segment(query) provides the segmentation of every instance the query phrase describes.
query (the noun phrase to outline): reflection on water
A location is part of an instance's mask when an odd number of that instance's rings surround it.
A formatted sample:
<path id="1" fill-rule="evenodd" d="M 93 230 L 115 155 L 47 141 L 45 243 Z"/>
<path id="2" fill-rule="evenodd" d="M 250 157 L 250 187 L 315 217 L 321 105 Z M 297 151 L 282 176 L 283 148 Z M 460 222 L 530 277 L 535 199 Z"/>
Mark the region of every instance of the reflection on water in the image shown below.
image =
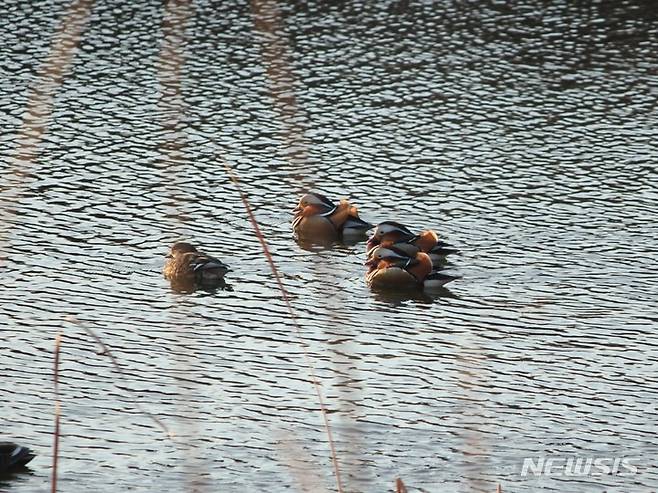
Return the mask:
<path id="1" fill-rule="evenodd" d="M 359 252 L 364 256 L 365 248 L 366 235 L 346 235 L 338 239 L 334 238 L 314 237 L 311 239 L 304 237 L 296 237 L 295 241 L 301 249 L 311 252 L 318 252 L 328 250 L 337 250 L 349 252 Z"/>
<path id="2" fill-rule="evenodd" d="M 10 3 L 3 25 L 0 138 L 0 259 L 0 363 L 5 407 L 0 420 L 3 434 L 36 450 L 30 473 L 0 483 L 13 492 L 44 491 L 50 482 L 52 339 L 63 328 L 61 376 L 62 424 L 60 483 L 61 491 L 125 491 L 238 489 L 288 491 L 303 483 L 310 492 L 335 489 L 324 433 L 303 357 L 269 268 L 222 162 L 229 162 L 240 177 L 293 300 L 328 406 L 348 491 L 387 491 L 396 477 L 423 491 L 512 491 L 653 491 L 658 487 L 655 398 L 657 365 L 655 165 L 658 15 L 652 3 L 639 0 L 536 3 L 296 2 L 70 2 L 50 0 L 29 11 Z M 431 227 L 462 252 L 451 261 L 464 277 L 437 293 L 373 293 L 364 285 L 364 243 L 312 247 L 294 242 L 290 213 L 303 189 L 349 198 L 371 223 L 395 219 L 414 228 Z M 177 294 L 162 276 L 162 251 L 181 237 L 203 245 L 232 267 L 228 289 Z M 634 476 L 523 477 L 518 473 L 524 457 L 637 457 L 640 471 Z M 126 383 L 118 382 L 111 364 L 81 327 L 63 320 L 68 314 L 93 327 L 126 369 Z M 134 403 L 155 414 L 177 434 L 174 445 Z"/>
<path id="3" fill-rule="evenodd" d="M 443 297 L 456 297 L 448 288 L 422 289 L 421 288 L 396 290 L 394 289 L 376 289 L 372 288 L 373 298 L 378 301 L 390 304 L 396 306 L 402 305 L 406 301 L 414 301 L 420 303 L 431 303 Z"/>
<path id="4" fill-rule="evenodd" d="M 224 280 L 218 280 L 214 282 L 197 282 L 193 279 L 171 279 L 169 282 L 172 291 L 179 293 L 186 293 L 190 294 L 195 292 L 198 290 L 205 291 L 209 293 L 213 293 L 218 290 L 233 291 L 233 287 Z"/>

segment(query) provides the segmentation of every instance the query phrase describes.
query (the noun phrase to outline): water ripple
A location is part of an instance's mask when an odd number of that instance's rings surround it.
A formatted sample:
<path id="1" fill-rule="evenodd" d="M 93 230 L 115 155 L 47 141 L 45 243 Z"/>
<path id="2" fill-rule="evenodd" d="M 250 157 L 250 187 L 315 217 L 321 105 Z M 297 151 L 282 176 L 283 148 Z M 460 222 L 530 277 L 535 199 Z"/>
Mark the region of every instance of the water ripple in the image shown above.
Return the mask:
<path id="1" fill-rule="evenodd" d="M 52 419 L 51 366 L 55 333 L 63 331 L 61 382 L 63 425 L 60 489 L 85 492 L 102 482 L 106 491 L 211 488 L 285 491 L 306 480 L 314 492 L 333 487 L 326 443 L 300 345 L 259 246 L 222 162 L 231 162 L 249 198 L 288 288 L 326 398 L 349 491 L 389 491 L 398 475 L 420 491 L 494 491 L 497 483 L 512 491 L 656 490 L 655 394 L 657 356 L 655 166 L 658 16 L 649 1 L 630 0 L 575 4 L 403 2 L 284 3 L 260 0 L 250 7 L 232 2 L 99 3 L 92 7 L 70 65 L 50 104 L 34 109 L 29 103 L 43 76 L 61 20 L 69 13 L 67 2 L 47 1 L 36 11 L 7 5 L 2 47 L 0 173 L 0 365 L 5 371 L 4 434 L 38 451 L 30 473 L 0 483 L 14 492 L 42 491 L 49 484 Z M 364 243 L 313 249 L 293 242 L 289 213 L 301 191 L 311 188 L 352 200 L 372 223 L 392 218 L 418 229 L 430 226 L 463 251 L 450 262 L 464 277 L 437 294 L 401 295 L 369 292 L 363 281 Z M 232 265 L 229 290 L 175 294 L 160 273 L 168 245 L 185 238 Z M 519 471 L 525 457 L 639 457 L 637 475 L 522 477 Z M 119 360 L 127 378 L 122 381 L 92 339 L 67 319 L 71 314 L 99 334 Z M 135 404 L 161 418 L 179 437 L 172 444 Z M 38 145 L 34 160 L 17 153 L 22 141 Z M 43 131 L 23 124 L 46 121 Z"/>

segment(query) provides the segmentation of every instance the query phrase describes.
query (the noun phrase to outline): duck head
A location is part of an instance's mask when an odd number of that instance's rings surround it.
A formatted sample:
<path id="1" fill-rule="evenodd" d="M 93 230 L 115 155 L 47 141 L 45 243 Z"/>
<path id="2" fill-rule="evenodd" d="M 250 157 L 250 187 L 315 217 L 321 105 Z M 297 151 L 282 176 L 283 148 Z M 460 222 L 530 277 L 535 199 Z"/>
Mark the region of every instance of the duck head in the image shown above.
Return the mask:
<path id="1" fill-rule="evenodd" d="M 167 258 L 174 258 L 178 256 L 182 255 L 186 253 L 197 252 L 198 250 L 192 244 L 185 242 L 177 242 L 170 248 L 170 252 L 168 253 Z"/>
<path id="2" fill-rule="evenodd" d="M 378 224 L 373 234 L 373 238 L 381 239 L 384 235 L 397 232 L 398 233 L 405 236 L 414 236 L 407 226 L 401 224 L 394 221 L 385 221 Z"/>
<path id="3" fill-rule="evenodd" d="M 293 213 L 299 214 L 307 210 L 307 208 L 313 208 L 317 212 L 323 212 L 327 209 L 331 209 L 335 207 L 333 201 L 321 194 L 313 192 L 308 192 L 301 197 L 296 207 L 293 209 Z"/>
<path id="4" fill-rule="evenodd" d="M 415 237 L 408 227 L 394 221 L 385 221 L 378 224 L 373 234 L 369 239 L 366 246 L 366 250 L 367 254 L 377 246 L 384 242 L 394 243 Z"/>
<path id="5" fill-rule="evenodd" d="M 368 260 L 364 264 L 371 270 L 377 269 L 381 261 L 396 262 L 402 260 L 409 260 L 409 257 L 403 253 L 393 248 L 389 248 L 380 246 L 377 246 L 368 252 Z"/>

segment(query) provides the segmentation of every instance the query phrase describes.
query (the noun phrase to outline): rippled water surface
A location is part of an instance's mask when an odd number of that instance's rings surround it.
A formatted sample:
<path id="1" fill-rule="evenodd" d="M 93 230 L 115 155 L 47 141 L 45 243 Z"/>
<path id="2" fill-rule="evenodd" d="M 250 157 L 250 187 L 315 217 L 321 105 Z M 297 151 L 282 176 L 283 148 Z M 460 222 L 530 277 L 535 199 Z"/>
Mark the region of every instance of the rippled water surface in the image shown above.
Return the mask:
<path id="1" fill-rule="evenodd" d="M 52 366 L 55 334 L 63 331 L 61 373 L 62 427 L 60 491 L 322 491 L 335 489 L 328 447 L 302 348 L 224 162 L 233 166 L 254 209 L 292 299 L 329 411 L 346 492 L 390 492 L 398 475 L 416 492 L 494 491 L 498 482 L 508 492 L 654 492 L 658 487 L 656 419 L 658 364 L 657 178 L 658 11 L 651 1 L 459 2 L 208 2 L 45 1 L 33 4 L 12 0 L 3 7 L 0 92 L 0 370 L 0 439 L 17 440 L 38 452 L 27 473 L 0 480 L 0 491 L 43 492 L 50 484 L 53 419 Z M 320 249 L 296 244 L 290 231 L 291 210 L 301 192 L 310 188 L 353 200 L 369 221 L 395 219 L 416 228 L 432 227 L 463 251 L 451 263 L 464 277 L 437 294 L 372 294 L 364 284 L 363 243 Z M 161 276 L 167 246 L 180 239 L 194 241 L 232 266 L 227 290 L 176 293 Z M 523 477 L 520 472 L 524 457 L 631 457 L 637 474 Z M 115 355 L 125 375 L 123 379 L 84 328 L 96 332 Z M 176 436 L 172 442 L 144 412 L 155 414 Z"/>

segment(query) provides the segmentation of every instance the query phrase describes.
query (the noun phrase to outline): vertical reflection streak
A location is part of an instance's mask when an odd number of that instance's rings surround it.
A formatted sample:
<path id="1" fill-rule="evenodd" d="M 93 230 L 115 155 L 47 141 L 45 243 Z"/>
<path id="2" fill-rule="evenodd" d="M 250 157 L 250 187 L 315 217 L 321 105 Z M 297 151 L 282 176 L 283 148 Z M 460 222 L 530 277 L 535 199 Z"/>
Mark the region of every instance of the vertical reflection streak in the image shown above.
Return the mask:
<path id="1" fill-rule="evenodd" d="M 177 167 L 185 162 L 185 154 L 186 140 L 183 130 L 184 118 L 187 108 L 183 97 L 181 76 L 185 60 L 184 55 L 185 31 L 188 22 L 192 14 L 191 0 L 167 0 L 161 28 L 162 34 L 162 43 L 156 66 L 158 79 L 160 86 L 160 94 L 158 100 L 158 114 L 163 131 L 159 142 L 160 152 L 160 164 L 166 177 L 164 187 L 169 196 L 168 204 L 170 208 L 166 217 L 180 226 L 185 220 L 185 216 L 178 199 L 178 182 Z M 174 228 L 179 231 L 180 227 Z"/>
<path id="2" fill-rule="evenodd" d="M 25 189 L 33 179 L 33 167 L 39 156 L 40 145 L 51 121 L 54 110 L 54 99 L 68 73 L 84 30 L 88 22 L 93 0 L 77 0 L 72 3 L 63 15 L 58 28 L 53 37 L 48 55 L 36 73 L 36 78 L 29 91 L 22 124 L 18 130 L 16 138 L 17 144 L 10 161 L 10 170 L 4 177 L 7 183 L 2 187 L 3 191 L 0 208 L 0 248 L 3 248 L 11 228 L 11 222 L 16 213 L 20 199 Z M 0 267 L 4 262 L 4 258 L 0 256 Z"/>
<path id="3" fill-rule="evenodd" d="M 462 347 L 462 353 L 457 357 L 463 366 L 461 370 L 458 384 L 464 392 L 463 404 L 458 404 L 462 409 L 458 411 L 458 415 L 466 418 L 462 424 L 464 445 L 462 450 L 464 470 L 463 476 L 468 485 L 468 491 L 489 491 L 492 486 L 485 477 L 488 474 L 490 447 L 485 438 L 487 433 L 483 430 L 487 418 L 481 410 L 476 388 L 484 384 L 482 374 L 485 370 L 486 358 L 483 354 L 485 349 L 475 344 L 465 343 Z"/>
<path id="4" fill-rule="evenodd" d="M 260 34 L 262 60 L 268 80 L 274 108 L 280 119 L 283 130 L 283 138 L 286 150 L 286 157 L 290 165 L 294 167 L 302 167 L 308 160 L 307 143 L 305 137 L 305 121 L 300 112 L 295 93 L 295 78 L 292 66 L 292 59 L 282 24 L 280 14 L 275 0 L 252 0 L 251 4 L 255 31 Z"/>
<path id="5" fill-rule="evenodd" d="M 184 119 L 187 108 L 183 96 L 182 77 L 185 60 L 184 52 L 187 26 L 193 14 L 191 0 L 168 0 L 165 4 L 161 28 L 162 42 L 156 66 L 158 79 L 160 86 L 160 96 L 158 102 L 158 113 L 163 131 L 160 143 L 161 165 L 166 178 L 165 186 L 170 196 L 171 212 L 166 216 L 176 225 L 175 230 L 179 232 L 183 218 L 181 204 L 177 198 L 177 168 L 186 161 L 186 141 L 184 131 Z M 198 387 L 187 379 L 176 379 L 177 391 L 177 415 L 182 416 L 179 435 L 185 451 L 186 491 L 201 492 L 206 490 L 202 475 L 204 469 L 199 452 L 199 447 L 194 444 L 199 434 L 197 423 L 199 412 Z M 168 316 L 173 342 L 176 346 L 173 352 L 177 374 L 184 375 L 192 373 L 196 354 L 190 348 L 189 337 L 194 335 L 188 332 L 182 333 L 185 322 L 190 316 L 185 296 L 178 296 Z M 187 345 L 184 336 L 188 336 Z"/>

